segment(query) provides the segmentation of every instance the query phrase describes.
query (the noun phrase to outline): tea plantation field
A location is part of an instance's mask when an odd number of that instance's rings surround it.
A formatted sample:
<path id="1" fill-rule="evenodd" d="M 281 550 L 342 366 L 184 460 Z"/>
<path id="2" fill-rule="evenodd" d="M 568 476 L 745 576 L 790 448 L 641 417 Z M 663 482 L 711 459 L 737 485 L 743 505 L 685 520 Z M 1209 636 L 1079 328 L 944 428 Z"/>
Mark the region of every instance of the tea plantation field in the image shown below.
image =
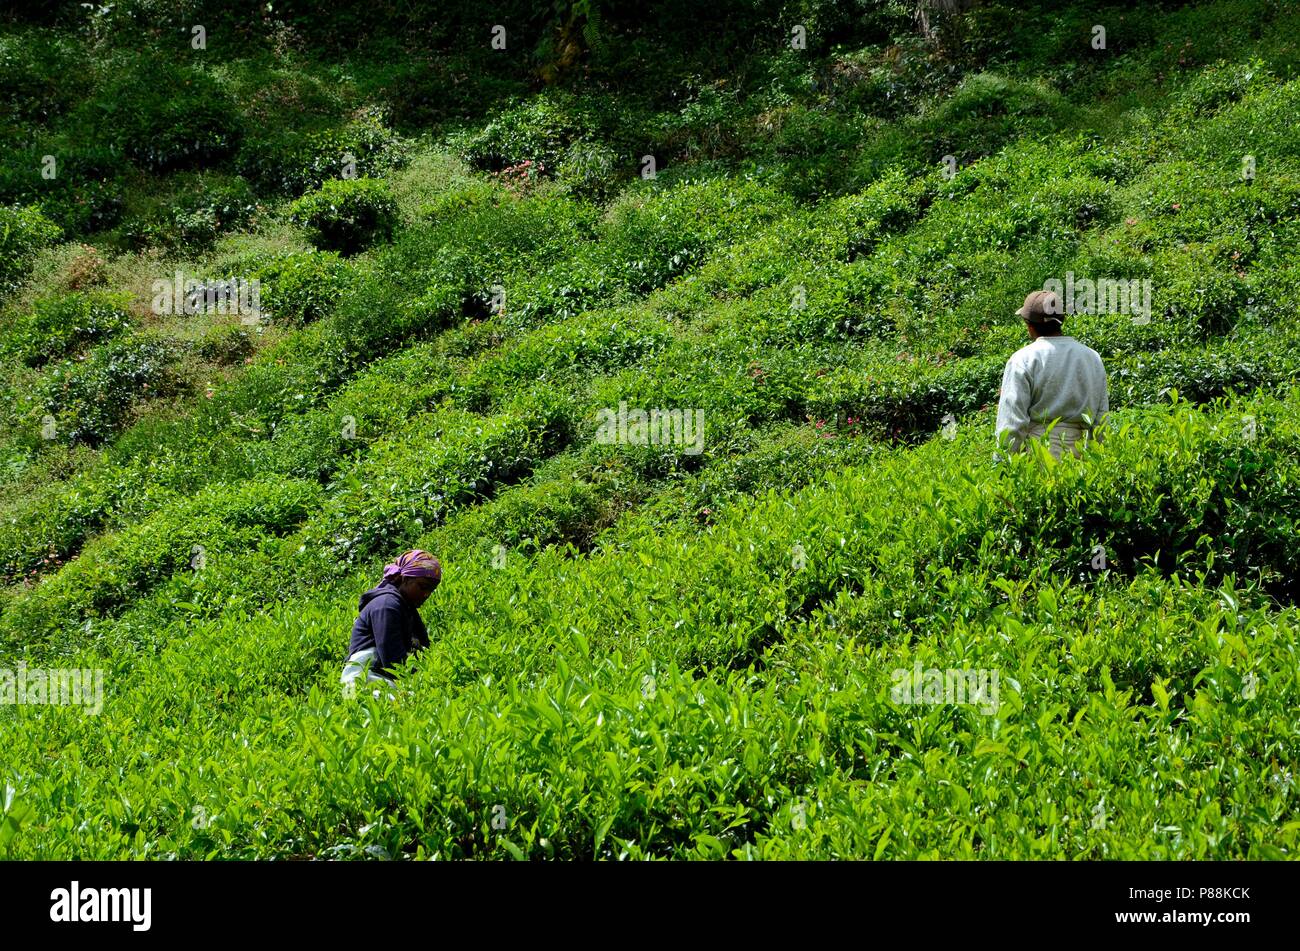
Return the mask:
<path id="1" fill-rule="evenodd" d="M 931 4 L 753 0 L 666 4 L 440 5 L 437 17 L 391 5 L 122 0 L 112 7 L 19 3 L 0 22 L 0 858 L 717 859 L 1292 859 L 1300 848 L 1300 385 L 1300 9 L 1279 0 L 1122 4 L 976 2 L 957 15 Z M 1059 462 L 1042 449 L 995 459 L 993 426 L 1005 359 L 1028 340 L 1014 309 L 1046 280 L 1150 282 L 1145 316 L 1079 308 L 1065 328 L 1104 357 L 1112 405 L 1105 440 Z M 444 580 L 422 610 L 433 642 L 403 669 L 396 701 L 338 684 L 358 596 L 407 548 L 438 555 Z M 683 412 L 697 443 L 602 436 L 621 408 Z M 99 704 L 54 704 L 31 690 L 36 671 L 99 671 Z M 186 307 L 186 281 L 255 287 L 254 308 Z M 953 700 L 951 671 L 985 689 Z"/>

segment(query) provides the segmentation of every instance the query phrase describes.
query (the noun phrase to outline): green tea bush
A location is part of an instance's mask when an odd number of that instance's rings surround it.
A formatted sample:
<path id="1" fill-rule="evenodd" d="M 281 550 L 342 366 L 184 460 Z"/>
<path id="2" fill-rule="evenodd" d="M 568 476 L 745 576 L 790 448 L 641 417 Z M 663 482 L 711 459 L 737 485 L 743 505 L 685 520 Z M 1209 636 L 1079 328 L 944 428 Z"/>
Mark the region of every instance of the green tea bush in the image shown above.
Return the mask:
<path id="1" fill-rule="evenodd" d="M 99 856 L 127 854 L 363 855 L 465 857 L 923 857 L 1070 853 L 1127 857 L 1152 847 L 1163 856 L 1224 854 L 1235 834 L 1259 843 L 1269 824 L 1249 811 L 1206 814 L 1201 794 L 1186 788 L 1189 768 L 1199 788 L 1230 763 L 1246 772 L 1232 794 L 1263 784 L 1271 813 L 1286 794 L 1270 781 L 1270 756 L 1283 749 L 1284 735 L 1252 721 L 1238 694 L 1245 663 L 1258 664 L 1283 697 L 1260 693 L 1273 710 L 1292 693 L 1273 669 L 1294 641 L 1286 619 L 1273 620 L 1259 607 L 1148 579 L 1107 599 L 1106 627 L 1132 636 L 1085 639 L 1085 661 L 1066 664 L 1067 644 L 1045 646 L 1038 626 L 1051 621 L 1034 606 L 1006 605 L 984 620 L 957 618 L 951 650 L 919 653 L 904 643 L 879 645 L 811 634 L 807 648 L 773 651 L 771 681 L 743 671 L 696 674 L 621 653 L 597 666 L 586 638 L 549 638 L 546 647 L 565 656 L 564 667 L 511 690 L 473 678 L 448 690 L 451 670 L 428 659 L 415 696 L 401 707 L 339 703 L 319 688 L 291 696 L 281 690 L 322 660 L 341 613 L 325 608 L 269 611 L 251 631 L 231 619 L 202 623 L 148 662 L 141 697 L 122 698 L 135 718 L 150 708 L 185 725 L 166 736 L 204 765 L 187 770 L 184 790 L 160 780 L 168 767 L 142 756 L 143 776 L 105 771 L 96 752 L 103 721 L 71 714 L 50 722 L 67 749 L 49 783 L 26 781 L 18 794 L 39 803 L 78 778 L 85 791 L 65 828 L 35 824 L 17 842 L 22 857 L 51 839 Z M 887 671 L 921 656 L 927 665 L 952 661 L 1013 672 L 1018 688 L 1004 687 L 997 735 L 977 714 L 901 706 L 889 700 Z M 1194 656 L 1211 685 L 1166 692 L 1164 703 L 1109 675 L 1138 656 L 1188 649 L 1175 635 L 1209 616 L 1215 627 L 1195 639 Z M 220 715 L 290 720 L 274 748 L 244 745 L 239 735 L 197 746 L 198 708 L 164 687 L 185 671 Z M 933 772 L 999 806 L 995 815 L 1048 812 L 1042 823 L 982 817 L 971 804 L 927 783 Z M 375 770 L 372 751 L 345 739 L 364 725 L 398 750 L 391 772 Z M 1122 763 L 1143 753 L 1155 765 L 1152 788 L 1127 796 Z M 1089 827 L 1099 785 L 1126 803 L 1103 833 Z M 1215 630 L 1237 639 L 1252 627 L 1258 632 L 1247 657 L 1212 642 Z M 338 780 L 297 791 L 292 778 L 304 762 Z M 1047 685 L 1024 674 L 1046 653 L 1064 672 Z M 1150 834 L 1158 816 L 1174 814 L 1196 835 Z M 1097 609 L 1086 594 L 1056 601 L 1057 616 Z M 963 607 L 983 602 L 976 574 L 959 578 Z M 503 639 L 462 647 L 485 659 L 512 646 Z M 25 732 L 15 755 L 22 763 L 42 750 Z M 1161 619 L 1153 630 L 1137 620 L 1154 603 Z M 496 804 L 505 804 L 506 830 L 491 830 Z M 1080 723 L 1058 698 L 1079 695 Z M 1051 824 L 1051 807 L 1085 819 Z M 420 755 L 446 738 L 447 758 Z M 196 801 L 213 822 L 192 823 Z M 1215 748 L 1235 727 L 1243 739 Z M 102 814 L 87 802 L 118 802 Z M 356 804 L 385 802 L 382 814 Z"/>
<path id="2" fill-rule="evenodd" d="M 261 193 L 285 196 L 298 196 L 354 171 L 359 177 L 378 177 L 405 164 L 409 158 L 409 148 L 405 141 L 384 125 L 380 117 L 372 113 L 341 126 L 308 131 L 282 130 L 263 135 L 252 134 L 246 139 L 235 162 L 236 171 L 251 182 Z"/>
<path id="3" fill-rule="evenodd" d="M 42 201 L 41 206 L 47 215 L 70 234 L 91 234 L 113 226 L 119 222 L 124 210 L 124 203 L 114 183 L 86 177 L 73 190 Z"/>
<path id="4" fill-rule="evenodd" d="M 448 511 L 490 495 L 497 486 L 516 481 L 567 439 L 569 426 L 563 405 L 548 395 L 535 404 L 524 397 L 518 412 L 507 412 L 485 419 L 453 410 L 410 417 L 406 426 L 378 443 L 335 479 L 340 488 L 304 529 L 308 546 L 328 553 L 331 560 L 348 566 L 411 538 L 443 521 Z"/>
<path id="5" fill-rule="evenodd" d="M 226 181 L 198 178 L 192 191 L 188 191 L 174 207 L 170 220 L 174 240 L 183 245 L 206 246 L 226 232 L 249 224 L 257 210 L 256 200 L 250 187 L 243 179 L 233 178 Z"/>
<path id="6" fill-rule="evenodd" d="M 315 405 L 323 395 L 339 384 L 346 375 L 339 365 L 347 359 L 327 338 L 329 319 L 307 327 L 307 332 L 280 341 L 261 350 L 243 372 L 218 389 L 195 410 L 196 429 L 207 438 L 214 438 L 237 427 L 253 436 L 262 436 L 270 432 L 285 416 L 301 412 Z"/>
<path id="7" fill-rule="evenodd" d="M 501 189 L 474 188 L 453 190 L 429 209 L 428 219 L 402 231 L 381 265 L 389 276 L 399 275 L 411 287 L 428 289 L 419 296 L 402 295 L 403 304 L 413 319 L 435 327 L 460 318 L 481 319 L 491 316 L 498 302 L 502 308 L 495 319 L 510 327 L 531 326 L 538 321 L 575 314 L 623 287 L 616 274 L 608 272 L 591 244 L 596 215 L 593 209 L 554 191 L 540 192 L 523 198 L 505 197 Z"/>
<path id="8" fill-rule="evenodd" d="M 1274 173 L 1261 179 L 1242 180 L 1240 163 L 1234 170 L 1235 176 L 1205 169 L 1202 164 L 1188 161 L 1162 162 L 1147 169 L 1126 191 L 1141 214 L 1126 220 L 1124 230 L 1113 235 L 1138 254 L 1159 250 L 1180 251 L 1186 244 L 1207 245 L 1208 249 L 1225 250 L 1220 264 L 1240 268 L 1253 264 L 1261 244 L 1268 241 L 1277 225 L 1300 217 L 1300 184 L 1294 175 Z"/>
<path id="9" fill-rule="evenodd" d="M 607 373 L 636 364 L 664 350 L 673 335 L 661 321 L 633 310 L 611 311 L 599 309 L 562 322 L 541 328 L 505 345 L 467 369 L 464 380 L 453 386 L 452 393 L 476 411 L 504 402 L 521 389 L 537 383 L 546 383 L 558 388 L 571 381 L 592 375 Z"/>
<path id="10" fill-rule="evenodd" d="M 195 349 L 199 356 L 220 365 L 229 365 L 241 363 L 252 355 L 255 349 L 254 334 L 245 326 L 227 324 L 214 326 L 205 331 L 202 337 L 196 342 Z"/>
<path id="11" fill-rule="evenodd" d="M 529 161 L 540 165 L 545 173 L 552 173 L 559 165 L 565 150 L 594 134 L 596 121 L 583 107 L 579 99 L 561 94 L 532 97 L 500 113 L 480 130 L 459 136 L 454 144 L 464 159 L 477 169 L 495 172 Z"/>
<path id="12" fill-rule="evenodd" d="M 434 337 L 465 315 L 465 293 L 457 288 L 435 283 L 414 300 L 406 287 L 387 280 L 362 282 L 342 300 L 340 310 L 326 322 L 335 335 L 335 349 L 339 383 L 361 366 L 396 349 Z"/>
<path id="13" fill-rule="evenodd" d="M 578 551 L 589 551 L 600 532 L 612 525 L 623 508 L 632 502 L 615 480 L 601 477 L 585 478 L 577 471 L 570 472 L 568 478 L 542 478 L 543 463 L 531 482 L 504 488 L 495 498 L 457 514 L 419 543 L 428 550 L 455 552 L 458 562 L 478 558 L 485 564 L 535 554 L 550 546 L 569 546 Z"/>
<path id="14" fill-rule="evenodd" d="M 1249 95 L 1256 94 L 1277 85 L 1263 61 L 1257 58 L 1245 63 L 1229 63 L 1222 61 L 1199 71 L 1173 94 L 1167 120 L 1171 125 L 1204 120 L 1229 105 L 1240 101 Z"/>
<path id="15" fill-rule="evenodd" d="M 76 552 L 86 537 L 100 526 L 128 488 L 130 475 L 120 467 L 110 465 L 84 473 L 79 473 L 64 481 L 49 482 L 24 498 L 15 501 L 6 518 L 0 520 L 0 577 L 10 582 L 56 567 Z"/>
<path id="16" fill-rule="evenodd" d="M 1044 89 L 993 73 L 978 73 L 967 76 L 942 106 L 942 115 L 950 121 L 959 123 L 965 120 L 1001 116 L 1036 116 L 1048 113 L 1052 99 Z"/>
<path id="17" fill-rule="evenodd" d="M 236 108 L 221 83 L 205 70 L 164 61 L 133 60 L 83 107 L 84 120 L 95 129 L 99 140 L 121 150 L 134 163 L 152 171 L 165 171 L 186 167 L 207 166 L 233 152 L 242 136 Z"/>
<path id="18" fill-rule="evenodd" d="M 1040 64 L 1061 63 L 1077 68 L 1093 59 L 1090 42 L 1095 10 L 1061 9 L 1042 16 L 1026 16 L 1026 11 L 1013 4 L 997 4 L 983 14 L 994 22 L 1012 26 L 1007 38 L 1012 42 L 1015 58 L 1029 60 Z M 1124 54 L 1156 47 L 1166 47 L 1168 36 L 1163 31 L 1180 30 L 1177 13 L 1167 21 L 1156 10 L 1126 6 L 1113 8 L 1116 26 L 1110 29 L 1107 39 L 1108 48 Z M 1114 66 L 1114 72 L 1133 67 L 1132 58 L 1124 57 Z"/>
<path id="19" fill-rule="evenodd" d="M 608 447 L 614 454 L 640 460 L 644 467 L 641 473 L 646 478 L 659 478 L 680 467 L 696 468 L 712 453 L 728 454 L 731 437 L 743 428 L 803 416 L 803 400 L 798 388 L 803 369 L 803 353 L 787 361 L 764 351 L 760 345 L 737 327 L 700 328 L 700 334 L 679 338 L 639 364 L 593 381 L 587 390 L 586 437 L 595 439 L 599 421 L 597 411 L 604 408 L 616 412 L 623 401 L 630 408 L 699 410 L 704 419 L 703 453 L 686 453 L 680 444 Z"/>
<path id="20" fill-rule="evenodd" d="M 1232 391 L 1246 395 L 1257 388 L 1271 390 L 1285 387 L 1295 379 L 1297 359 L 1289 345 L 1265 335 L 1240 341 L 1218 341 L 1209 346 L 1131 353 L 1107 365 L 1112 404 L 1123 405 L 1160 402 L 1171 389 L 1190 402 L 1207 402 Z"/>
<path id="21" fill-rule="evenodd" d="M 250 450 L 257 471 L 269 470 L 327 483 L 346 458 L 366 450 L 370 443 L 405 429 L 411 416 L 433 409 L 450 390 L 453 373 L 451 362 L 425 345 L 411 347 L 377 361 L 359 372 L 321 407 L 287 418 L 275 427 L 271 440 Z"/>
<path id="22" fill-rule="evenodd" d="M 351 284 L 352 272 L 334 251 L 284 251 L 254 257 L 242 263 L 252 278 L 261 282 L 261 310 L 275 320 L 299 326 L 315 322 L 333 312 L 342 296 Z"/>
<path id="23" fill-rule="evenodd" d="M 757 295 L 764 305 L 763 316 L 752 328 L 765 342 L 843 339 L 887 336 L 895 331 L 897 315 L 891 308 L 887 283 L 891 279 L 866 262 L 852 264 L 794 270 L 785 286 Z"/>
<path id="24" fill-rule="evenodd" d="M 788 201 L 772 190 L 746 181 L 723 180 L 681 184 L 662 191 L 651 189 L 630 190 L 612 204 L 602 224 L 600 254 L 603 265 L 633 291 L 644 293 L 701 264 L 715 246 L 728 242 L 769 221 L 788 208 Z"/>
<path id="25" fill-rule="evenodd" d="M 935 180 L 933 176 L 923 177 L 908 176 L 894 170 L 860 192 L 836 200 L 818 209 L 818 223 L 831 230 L 836 244 L 834 254 L 850 261 L 871 253 L 884 237 L 907 230 L 922 216 L 935 196 Z"/>
<path id="26" fill-rule="evenodd" d="M 878 447 L 868 439 L 850 438 L 824 425 L 795 425 L 786 423 L 765 431 L 754 431 L 750 446 L 717 460 L 671 489 L 659 493 L 642 508 L 646 518 L 686 518 L 707 521 L 730 505 L 739 503 L 747 497 L 763 495 L 770 491 L 791 491 L 815 483 L 829 473 L 847 466 L 865 465 Z"/>
<path id="27" fill-rule="evenodd" d="M 833 371 L 817 379 L 810 389 L 807 399 L 809 411 L 813 416 L 850 432 L 866 432 L 881 438 L 909 440 L 925 436 L 937 430 L 945 415 L 959 416 L 996 402 L 1005 358 L 999 356 L 959 360 L 951 364 L 936 366 L 926 361 L 908 360 L 877 364 L 865 372 L 858 369 Z"/>
<path id="28" fill-rule="evenodd" d="M 274 250 L 209 258 L 206 241 L 249 222 L 241 180 L 210 171 L 158 181 L 150 163 L 216 164 L 227 149 L 122 160 L 124 143 L 101 123 L 105 91 L 127 82 L 143 95 L 145 65 L 101 41 L 102 65 L 50 90 L 74 48 L 0 45 L 0 81 L 18 107 L 0 120 L 16 147 L 0 158 L 0 202 L 33 208 L 71 235 L 112 226 L 112 197 L 129 210 L 108 244 L 195 250 L 186 267 L 261 279 L 272 322 L 258 340 L 227 324 L 188 330 L 167 386 L 134 374 L 126 350 L 143 339 L 79 317 L 84 286 L 140 286 L 148 257 L 120 256 L 80 278 L 64 253 L 29 255 L 13 273 L 33 286 L 7 306 L 0 392 L 15 408 L 0 437 L 0 650 L 109 670 L 103 716 L 58 708 L 0 708 L 5 858 L 1288 858 L 1300 845 L 1287 762 L 1294 758 L 1297 460 L 1296 334 L 1288 317 L 1300 288 L 1296 46 L 1283 5 L 1241 0 L 1107 12 L 1108 50 L 1088 45 L 1096 11 L 989 0 L 962 16 L 936 16 L 937 41 L 922 39 L 902 4 L 864 16 L 820 0 L 799 7 L 811 49 L 789 50 L 780 16 L 691 11 L 676 1 L 655 14 L 603 9 L 579 64 L 554 41 L 485 78 L 485 52 L 418 62 L 351 10 L 326 21 L 359 25 L 373 43 L 325 65 L 296 55 L 284 30 L 275 56 L 225 59 L 214 74 L 243 129 L 232 168 L 262 196 L 295 197 L 352 172 L 375 180 L 403 162 L 406 145 L 360 104 L 389 101 L 409 130 L 448 120 L 432 133 L 477 165 L 432 150 L 392 184 L 404 226 L 370 256 L 296 251 L 272 219 L 225 245 Z M 1066 275 L 1152 280 L 1151 323 L 1118 313 L 1072 314 L 1065 329 L 1104 354 L 1113 405 L 1105 440 L 1057 462 L 1037 444 L 1007 459 L 992 456 L 992 409 L 1006 356 L 1028 341 L 1014 311 L 1029 290 Z M 447 574 L 424 610 L 434 642 L 402 670 L 401 703 L 338 696 L 338 664 L 358 597 L 395 553 L 417 545 L 439 554 Z M 703 451 L 596 442 L 596 411 L 628 405 L 704 411 Z M 1000 708 L 896 701 L 889 672 L 914 665 L 998 671 Z M 57 402 L 56 435 L 86 416 L 104 432 L 93 448 L 41 438 Z M 46 367 L 21 327 L 72 327 Z M 144 15 L 132 3 L 90 18 L 112 38 Z M 140 397 L 175 391 L 126 428 Z M 638 157 L 660 158 L 658 178 L 638 179 Z M 59 155 L 59 178 L 39 177 L 45 153 Z M 434 23 L 437 43 L 461 27 Z"/>
<path id="29" fill-rule="evenodd" d="M 889 163 L 882 161 L 859 161 L 870 126 L 856 116 L 827 110 L 817 105 L 790 105 L 781 110 L 779 122 L 772 134 L 768 148 L 771 158 L 761 164 L 764 180 L 804 201 L 818 201 L 858 190 L 871 181 Z"/>
<path id="30" fill-rule="evenodd" d="M 1259 401 L 1258 409 L 1230 412 L 1219 402 L 1212 413 L 1202 413 L 1180 401 L 1171 411 L 1159 452 L 1140 459 L 1130 439 L 1108 459 L 1103 474 L 1086 476 L 1073 468 L 1062 473 L 1068 483 L 1038 490 L 1049 496 L 1055 513 L 1023 536 L 1031 551 L 1038 545 L 1054 552 L 1059 568 L 1072 566 L 1086 575 L 1088 543 L 1081 535 L 1092 534 L 1124 571 L 1142 561 L 1167 571 L 1202 573 L 1217 583 L 1228 574 L 1254 579 L 1286 604 L 1295 602 L 1295 556 L 1284 540 L 1293 523 L 1290 449 L 1298 436 L 1278 401 Z M 1070 492 L 1069 483 L 1082 478 L 1097 479 L 1087 493 Z M 1015 478 L 1031 478 L 1028 468 L 1015 466 Z"/>
<path id="31" fill-rule="evenodd" d="M 1244 154 L 1254 155 L 1258 167 L 1278 172 L 1286 168 L 1300 138 L 1293 125 L 1285 121 L 1286 115 L 1293 114 L 1300 99 L 1300 83 L 1295 79 L 1275 87 L 1251 79 L 1249 89 L 1239 101 L 1226 103 L 1211 118 L 1192 121 L 1171 120 L 1163 132 L 1163 139 L 1177 155 L 1203 163 L 1210 169 L 1222 169 L 1225 181 L 1240 181 Z M 1252 71 L 1250 66 L 1240 66 L 1235 68 L 1242 76 Z M 1242 146 L 1249 142 L 1249 152 Z"/>
<path id="32" fill-rule="evenodd" d="M 319 502 L 320 487 L 293 479 L 272 482 L 250 482 L 232 486 L 217 483 L 188 498 L 166 506 L 141 523 L 117 533 L 103 535 L 88 544 L 76 558 L 11 605 L 2 620 L 1 638 L 14 641 L 25 636 L 41 639 L 53 633 L 77 630 L 86 619 L 103 617 L 162 583 L 169 575 L 185 566 L 202 571 L 208 551 L 237 551 L 253 545 L 262 533 L 283 534 L 293 530 Z M 66 643 L 57 649 L 67 652 Z"/>
<path id="33" fill-rule="evenodd" d="M 188 567 L 183 565 L 142 596 L 130 602 L 108 620 L 106 633 L 121 650 L 157 649 L 164 638 L 169 619 L 181 611 L 195 623 L 203 619 L 240 614 L 249 617 L 282 602 L 285 589 L 293 583 L 293 575 L 282 566 L 292 559 L 299 545 L 294 535 L 247 532 L 248 543 L 245 547 L 203 546 L 201 559 L 193 549 Z M 322 663 L 325 657 L 313 657 L 315 663 Z"/>
<path id="34" fill-rule="evenodd" d="M 503 323 L 511 327 L 526 328 L 547 322 L 567 320 L 594 309 L 614 306 L 631 296 L 617 272 L 605 267 L 599 259 L 599 246 L 586 245 L 578 249 L 572 259 L 555 261 L 543 270 L 531 275 L 521 275 L 512 281 L 507 293 L 506 310 L 500 317 Z"/>
<path id="35" fill-rule="evenodd" d="M 0 36 L 0 96 L 8 105 L 8 115 L 17 121 L 45 124 L 67 112 L 87 91 L 88 77 L 81 54 L 74 43 L 56 34 L 32 30 Z"/>
<path id="36" fill-rule="evenodd" d="M 100 343 L 129 329 L 133 322 L 126 308 L 130 300 L 126 294 L 100 291 L 89 291 L 39 298 L 33 303 L 31 311 L 6 331 L 5 348 L 29 366 L 40 366 L 51 360 L 64 358 L 88 345 Z"/>
<path id="37" fill-rule="evenodd" d="M 110 227 L 118 221 L 124 207 L 121 184 L 123 165 L 120 156 L 107 147 L 68 134 L 39 145 L 9 150 L 0 158 L 0 202 L 34 205 L 48 218 L 69 234 L 86 234 Z M 47 155 L 53 159 L 53 165 L 48 164 Z M 46 177 L 46 171 L 52 172 L 54 177 Z"/>
<path id="38" fill-rule="evenodd" d="M 176 391 L 177 383 L 173 370 L 174 346 L 166 339 L 142 335 L 129 335 L 93 347 L 82 362 L 62 362 L 52 368 L 42 384 L 42 396 L 48 413 L 54 416 L 59 438 L 99 446 L 118 432 L 126 422 L 133 407 L 142 399 L 168 396 Z"/>
<path id="39" fill-rule="evenodd" d="M 603 202 L 611 196 L 624 176 L 620 174 L 629 164 L 613 149 L 599 143 L 579 141 L 568 146 L 559 161 L 558 181 L 567 193 L 577 198 Z"/>
<path id="40" fill-rule="evenodd" d="M 17 286 L 27 275 L 27 271 L 35 255 L 38 251 L 55 243 L 62 235 L 61 229 L 33 207 L 0 207 L 0 291 L 7 291 Z"/>
<path id="41" fill-rule="evenodd" d="M 391 856 L 853 856 L 1108 854 L 1218 855 L 1259 846 L 1234 845 L 1232 836 L 1272 836 L 1276 822 L 1251 813 L 1202 815 L 1204 794 L 1186 789 L 1190 767 L 1203 787 L 1219 791 L 1224 766 L 1256 796 L 1287 736 L 1271 723 L 1292 697 L 1293 624 L 1238 588 L 1205 589 L 1151 572 L 1079 586 L 1034 568 L 1041 558 L 1088 549 L 1063 528 L 1078 525 L 1076 507 L 1131 514 L 1154 530 L 1169 480 L 1197 479 L 1206 451 L 1221 449 L 1211 416 L 1158 410 L 1143 433 L 1115 433 L 1114 456 L 1040 470 L 1041 460 L 1025 456 L 1009 468 L 973 467 L 984 441 L 942 440 L 831 476 L 791 499 L 776 493 L 726 511 L 711 534 L 638 535 L 577 564 L 556 550 L 504 562 L 448 557 L 448 579 L 430 611 L 439 638 L 421 658 L 402 706 L 346 705 L 329 696 L 350 597 L 198 622 L 138 665 L 119 712 L 148 710 L 172 731 L 133 734 L 133 743 L 170 745 L 169 770 L 185 762 L 184 787 L 103 769 L 94 751 L 121 730 L 108 718 L 45 718 L 43 736 L 66 753 L 18 794 L 39 804 L 73 781 L 82 789 L 76 811 L 25 830 L 17 854 L 59 843 L 94 854 L 312 855 L 375 846 Z M 904 706 L 890 699 L 887 671 L 923 665 L 993 668 L 1004 673 L 997 728 L 973 709 Z M 1158 763 L 1152 782 L 1101 835 L 1079 824 L 997 822 L 931 784 L 936 772 L 1014 815 L 1066 808 L 1089 815 L 1098 789 L 1129 790 L 1125 770 L 1135 758 Z M 199 741 L 201 716 L 283 720 L 275 745 Z M 1286 410 L 1261 404 L 1257 462 L 1265 465 L 1296 438 Z M 355 737 L 364 723 L 406 754 L 385 774 Z M 1239 445 L 1212 478 L 1246 474 L 1243 491 L 1286 484 L 1247 467 Z M 941 645 L 879 634 L 878 618 L 891 618 L 893 630 L 938 626 L 950 633 Z M 1261 722 L 1241 696 L 1245 671 L 1258 671 L 1269 711 Z M 1156 816 L 1185 815 L 1183 836 L 1151 836 Z M 44 750 L 25 729 L 10 749 L 22 765 Z M 206 830 L 188 821 L 196 802 L 224 804 Z M 508 842 L 486 831 L 496 801 L 506 802 Z M 334 783 L 294 786 L 303 762 L 334 777 Z M 209 700 L 201 707 L 173 687 L 183 675 Z M 1007 542 L 1031 520 L 1037 526 L 1028 552 Z M 1263 515 L 1285 512 L 1286 498 L 1263 492 Z M 1124 496 L 1162 471 L 1165 484 Z M 1187 512 L 1214 510 L 1193 492 Z M 806 549 L 806 562 L 791 563 L 794 543 Z M 386 803 L 381 816 L 355 803 Z M 253 790 L 235 804 L 229 789 Z M 1125 475 L 1147 458 L 1142 477 Z"/>
<path id="42" fill-rule="evenodd" d="M 290 208 L 290 217 L 295 223 L 307 228 L 312 242 L 323 249 L 350 255 L 365 249 L 374 242 L 389 240 L 397 220 L 397 205 L 387 184 L 378 179 L 328 180 L 321 188 L 298 199 Z"/>
<path id="43" fill-rule="evenodd" d="M 1223 335 L 1230 331 L 1247 305 L 1249 288 L 1241 274 L 1210 261 L 1203 255 L 1189 249 L 1181 252 L 1173 251 L 1155 256 L 1153 269 L 1155 311 L 1184 332 L 1187 340 Z"/>
<path id="44" fill-rule="evenodd" d="M 509 197 L 505 190 L 476 184 L 450 191 L 428 208 L 427 222 L 404 233 L 396 245 L 396 253 L 405 270 L 419 270 L 428 278 L 451 284 L 475 278 L 484 287 L 508 272 L 533 277 L 540 267 L 564 261 L 573 255 L 575 246 L 591 242 L 596 224 L 596 210 L 553 191 L 540 192 L 521 198 Z M 439 251 L 446 261 L 436 260 Z"/>
<path id="45" fill-rule="evenodd" d="M 394 280 L 366 280 L 350 283 L 335 309 L 320 320 L 260 351 L 254 362 L 195 409 L 199 431 L 207 438 L 219 438 L 234 427 L 257 437 L 274 430 L 284 418 L 319 406 L 323 399 L 368 364 L 443 327 L 454 317 L 461 298 L 454 290 L 439 287 L 412 302 L 404 285 Z M 312 266 L 331 267 L 329 259 L 322 255 Z"/>

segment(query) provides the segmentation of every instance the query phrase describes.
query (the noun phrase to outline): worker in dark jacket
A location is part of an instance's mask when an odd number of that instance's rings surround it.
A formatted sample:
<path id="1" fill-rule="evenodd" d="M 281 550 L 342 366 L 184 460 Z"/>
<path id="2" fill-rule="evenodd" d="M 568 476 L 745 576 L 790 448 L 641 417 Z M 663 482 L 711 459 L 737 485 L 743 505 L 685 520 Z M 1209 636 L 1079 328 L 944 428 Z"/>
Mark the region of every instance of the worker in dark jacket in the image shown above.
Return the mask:
<path id="1" fill-rule="evenodd" d="M 410 655 L 429 645 L 428 632 L 418 610 L 441 581 L 441 565 L 435 557 L 421 550 L 412 550 L 385 567 L 381 583 L 360 596 L 359 615 L 354 623 L 342 680 L 346 686 L 361 679 L 394 681 L 393 670 Z"/>

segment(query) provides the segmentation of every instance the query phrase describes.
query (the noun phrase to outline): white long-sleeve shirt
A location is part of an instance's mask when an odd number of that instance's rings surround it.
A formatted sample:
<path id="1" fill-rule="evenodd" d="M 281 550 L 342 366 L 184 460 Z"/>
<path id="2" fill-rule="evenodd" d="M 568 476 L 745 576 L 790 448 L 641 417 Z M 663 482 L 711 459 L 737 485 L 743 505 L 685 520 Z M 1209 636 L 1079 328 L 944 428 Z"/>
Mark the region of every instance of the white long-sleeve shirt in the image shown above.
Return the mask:
<path id="1" fill-rule="evenodd" d="M 1109 410 L 1106 372 L 1099 354 L 1070 336 L 1041 336 L 1011 356 L 1004 370 L 995 432 L 1000 446 L 1006 437 L 1010 451 L 1017 451 L 1026 437 L 1042 435 L 1044 426 L 1057 418 L 1059 434 L 1072 446 L 1077 435 L 1089 428 L 1083 417 L 1087 415 L 1096 425 Z M 1053 438 L 1053 455 L 1059 455 L 1060 442 Z"/>

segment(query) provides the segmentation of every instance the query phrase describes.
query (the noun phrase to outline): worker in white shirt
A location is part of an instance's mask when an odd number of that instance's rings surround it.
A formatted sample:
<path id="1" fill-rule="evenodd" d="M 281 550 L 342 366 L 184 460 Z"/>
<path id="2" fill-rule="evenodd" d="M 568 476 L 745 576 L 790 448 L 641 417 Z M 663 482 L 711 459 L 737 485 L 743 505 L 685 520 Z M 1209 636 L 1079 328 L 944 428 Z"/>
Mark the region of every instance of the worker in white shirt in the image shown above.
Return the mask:
<path id="1" fill-rule="evenodd" d="M 1079 456 L 1078 442 L 1082 436 L 1084 444 L 1109 411 L 1106 373 L 1101 358 L 1093 349 L 1062 333 L 1064 315 L 1059 296 L 1049 291 L 1036 291 L 1028 295 L 1022 307 L 1015 312 L 1023 319 L 1032 342 L 1012 355 L 1005 366 L 995 430 L 999 446 L 1011 452 L 1021 451 L 1027 438 L 1041 437 L 1051 428 L 1049 450 L 1057 460 L 1067 449 Z M 1102 437 L 1100 429 L 1094 435 L 1100 441 Z"/>

